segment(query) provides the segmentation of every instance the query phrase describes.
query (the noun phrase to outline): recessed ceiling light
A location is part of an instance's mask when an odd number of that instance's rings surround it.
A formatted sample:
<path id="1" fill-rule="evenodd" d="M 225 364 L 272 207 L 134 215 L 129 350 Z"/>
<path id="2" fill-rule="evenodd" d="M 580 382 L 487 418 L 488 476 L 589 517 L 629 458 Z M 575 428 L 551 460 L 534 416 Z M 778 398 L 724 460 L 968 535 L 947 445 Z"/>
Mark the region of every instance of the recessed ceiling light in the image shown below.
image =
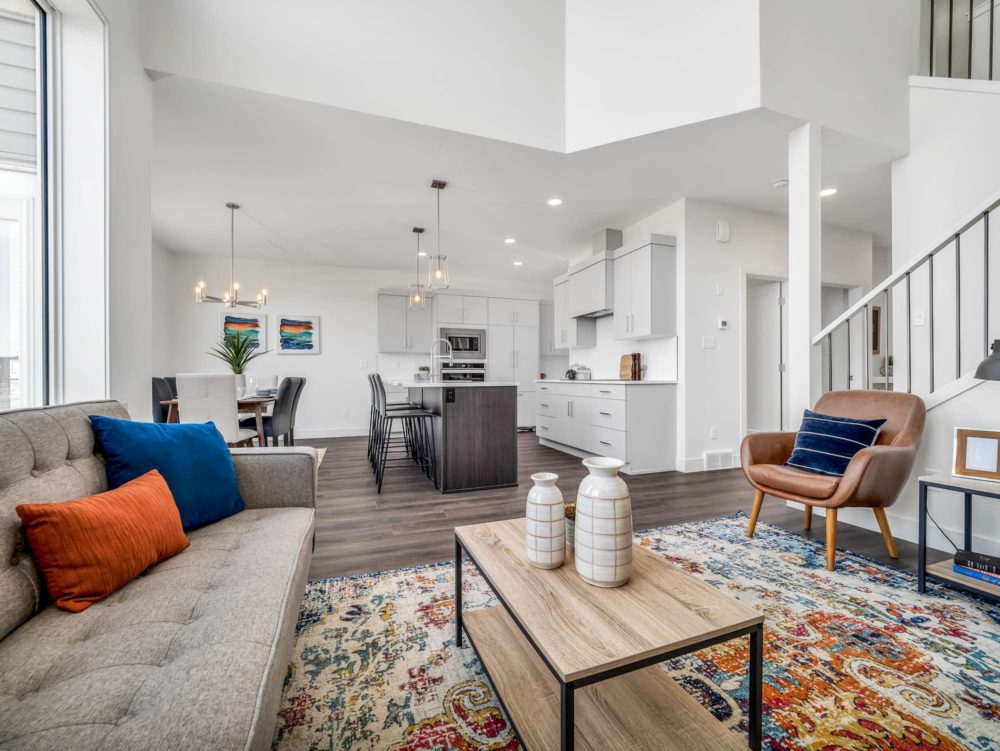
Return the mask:
<path id="1" fill-rule="evenodd" d="M 425 257 L 427 256 L 427 252 L 423 251 L 419 251 L 417 255 L 421 257 Z"/>
<path id="2" fill-rule="evenodd" d="M 520 261 L 514 261 L 513 264 L 515 266 L 522 266 L 524 262 Z"/>
<path id="3" fill-rule="evenodd" d="M 820 191 L 820 196 L 825 197 L 832 196 L 838 192 L 837 188 L 833 187 L 829 187 Z"/>
<path id="4" fill-rule="evenodd" d="M 516 243 L 516 239 L 514 238 L 507 238 L 503 241 L 507 244 L 514 244 Z"/>
<path id="5" fill-rule="evenodd" d="M 558 206 L 563 203 L 562 199 L 558 198 L 551 198 L 546 201 L 549 206 Z"/>

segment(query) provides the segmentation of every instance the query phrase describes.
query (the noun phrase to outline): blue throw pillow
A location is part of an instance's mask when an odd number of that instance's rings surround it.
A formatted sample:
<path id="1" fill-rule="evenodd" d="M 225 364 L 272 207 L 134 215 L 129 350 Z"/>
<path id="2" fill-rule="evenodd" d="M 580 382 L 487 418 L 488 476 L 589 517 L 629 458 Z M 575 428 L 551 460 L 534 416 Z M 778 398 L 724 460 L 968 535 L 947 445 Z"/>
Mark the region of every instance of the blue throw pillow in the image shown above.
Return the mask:
<path id="1" fill-rule="evenodd" d="M 867 420 L 834 416 L 818 413 L 807 409 L 796 437 L 793 452 L 785 465 L 826 475 L 843 476 L 849 463 L 857 452 L 874 444 L 886 419 Z"/>
<path id="2" fill-rule="evenodd" d="M 184 529 L 190 529 L 214 522 L 243 510 L 244 504 L 239 492 L 231 452 L 213 423 L 194 424 L 144 423 L 93 415 L 90 419 L 99 449 L 105 458 L 109 488 L 116 488 L 156 468 L 164 478 L 177 504 Z"/>

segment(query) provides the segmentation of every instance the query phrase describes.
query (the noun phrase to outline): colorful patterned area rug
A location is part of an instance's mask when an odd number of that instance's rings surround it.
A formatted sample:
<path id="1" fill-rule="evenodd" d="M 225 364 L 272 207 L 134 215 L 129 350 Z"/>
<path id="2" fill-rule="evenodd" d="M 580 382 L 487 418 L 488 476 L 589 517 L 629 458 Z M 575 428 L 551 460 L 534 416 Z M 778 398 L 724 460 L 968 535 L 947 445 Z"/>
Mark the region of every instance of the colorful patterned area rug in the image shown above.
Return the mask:
<path id="1" fill-rule="evenodd" d="M 917 595 L 914 577 L 850 553 L 838 553 L 838 571 L 827 572 L 821 543 L 761 523 L 753 540 L 745 538 L 745 514 L 641 532 L 636 539 L 672 563 L 765 613 L 764 749 L 1000 751 L 1000 607 L 933 585 L 926 596 Z M 319 750 L 380 749 L 395 751 L 514 751 L 521 748 L 472 649 L 454 645 L 452 564 L 444 563 L 354 577 L 310 582 L 297 627 L 298 640 L 286 682 L 274 748 Z M 747 642 L 743 638 L 664 664 L 672 676 L 734 732 L 745 734 Z M 467 562 L 463 590 L 467 609 L 495 604 L 495 597 Z"/>

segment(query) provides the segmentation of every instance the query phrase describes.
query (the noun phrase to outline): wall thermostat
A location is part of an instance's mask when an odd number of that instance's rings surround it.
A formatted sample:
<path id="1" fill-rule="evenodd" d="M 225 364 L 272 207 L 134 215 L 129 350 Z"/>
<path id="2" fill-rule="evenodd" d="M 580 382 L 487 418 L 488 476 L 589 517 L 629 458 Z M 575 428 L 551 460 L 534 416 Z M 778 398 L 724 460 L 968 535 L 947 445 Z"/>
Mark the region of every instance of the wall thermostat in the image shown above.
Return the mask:
<path id="1" fill-rule="evenodd" d="M 718 319 L 718 328 L 721 330 L 726 330 L 728 327 L 728 321 L 725 319 Z"/>

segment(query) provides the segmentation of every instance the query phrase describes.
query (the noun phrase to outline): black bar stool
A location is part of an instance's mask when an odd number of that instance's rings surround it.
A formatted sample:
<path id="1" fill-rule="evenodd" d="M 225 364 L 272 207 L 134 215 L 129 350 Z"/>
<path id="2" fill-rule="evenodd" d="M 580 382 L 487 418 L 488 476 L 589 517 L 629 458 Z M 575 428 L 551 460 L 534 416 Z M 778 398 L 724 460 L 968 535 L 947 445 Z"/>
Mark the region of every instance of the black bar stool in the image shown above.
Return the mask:
<path id="1" fill-rule="evenodd" d="M 368 375 L 368 381 L 371 399 L 368 446 L 368 460 L 374 472 L 377 464 L 376 447 L 380 445 L 380 436 L 383 424 L 378 406 L 378 388 L 381 388 L 384 395 L 384 386 L 378 373 Z M 385 409 L 394 411 L 408 409 L 419 409 L 419 405 L 407 402 L 387 403 Z M 404 426 L 404 436 L 405 442 L 409 447 L 410 439 L 408 426 Z"/>
<path id="2" fill-rule="evenodd" d="M 386 467 L 390 461 L 411 460 L 418 464 L 427 476 L 433 480 L 435 488 L 438 488 L 433 435 L 433 413 L 419 408 L 397 404 L 387 405 L 384 385 L 377 373 L 372 379 L 377 401 L 377 418 L 375 456 L 375 472 L 379 493 L 381 493 Z M 398 422 L 402 430 L 403 455 L 395 457 L 390 455 L 390 447 L 393 443 L 393 428 Z M 397 438 L 396 445 L 400 445 Z"/>

